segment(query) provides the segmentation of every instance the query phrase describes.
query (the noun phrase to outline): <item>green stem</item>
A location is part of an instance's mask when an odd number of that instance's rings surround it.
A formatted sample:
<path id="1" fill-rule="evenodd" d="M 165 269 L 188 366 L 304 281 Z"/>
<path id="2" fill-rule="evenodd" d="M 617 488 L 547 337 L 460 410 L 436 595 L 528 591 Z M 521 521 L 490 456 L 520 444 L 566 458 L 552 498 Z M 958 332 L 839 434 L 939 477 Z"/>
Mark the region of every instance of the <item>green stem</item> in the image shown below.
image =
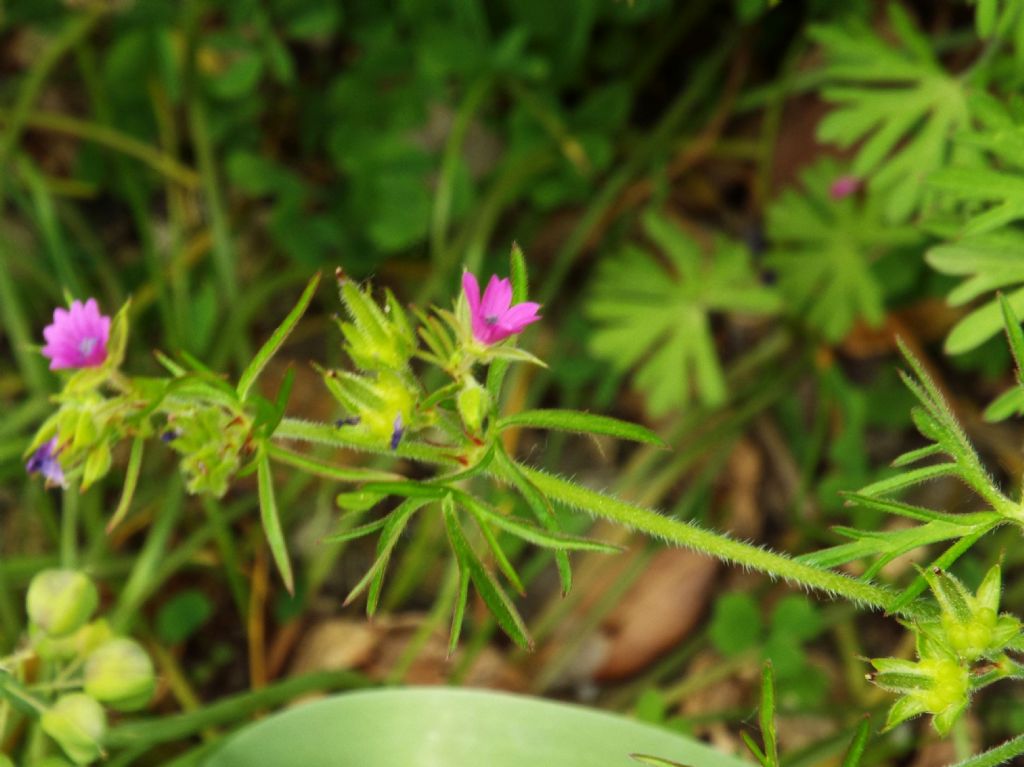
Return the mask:
<path id="1" fill-rule="evenodd" d="M 28 322 L 21 300 L 21 293 L 15 284 L 12 266 L 18 259 L 12 253 L 9 240 L 0 232 L 0 322 L 9 339 L 9 345 L 18 364 L 19 371 L 29 389 L 35 393 L 49 392 L 52 387 L 43 364 L 43 358 L 34 350 Z"/>
<path id="2" fill-rule="evenodd" d="M 213 236 L 213 251 L 214 259 L 225 295 L 227 305 L 233 305 L 238 295 L 237 282 L 234 265 L 236 260 L 230 233 L 230 228 L 217 174 L 212 145 L 208 129 L 204 105 L 200 94 L 192 94 L 188 107 L 188 122 L 210 217 Z"/>
<path id="3" fill-rule="evenodd" d="M 566 480 L 520 464 L 520 468 L 542 492 L 563 504 L 605 518 L 660 539 L 713 556 L 718 559 L 740 565 L 830 595 L 839 596 L 858 604 L 889 612 L 897 595 L 890 589 L 856 580 L 844 575 L 798 562 L 784 555 L 764 549 L 662 514 L 583 487 Z M 912 603 L 898 611 L 911 618 L 922 613 L 920 607 Z"/>
<path id="4" fill-rule="evenodd" d="M 444 284 L 453 265 L 451 262 L 459 253 L 449 248 L 446 241 L 451 215 L 451 209 L 457 172 L 461 158 L 465 137 L 474 116 L 482 105 L 491 87 L 492 79 L 490 75 L 483 75 L 471 86 L 456 114 L 444 151 L 431 219 L 430 236 L 430 249 L 432 264 L 432 278 L 426 282 L 420 296 L 421 300 L 430 297 L 440 284 Z"/>
<path id="5" fill-rule="evenodd" d="M 1013 759 L 1024 754 L 1024 735 L 1020 735 L 983 753 L 957 763 L 954 767 L 995 767 L 1009 762 Z"/>
<path id="6" fill-rule="evenodd" d="M 115 631 L 126 632 L 134 619 L 135 613 L 160 583 L 158 574 L 168 551 L 171 537 L 183 510 L 183 489 L 179 480 L 175 477 L 170 480 L 168 497 L 164 500 L 128 580 L 111 615 L 110 621 Z"/>
<path id="7" fill-rule="evenodd" d="M 6 653 L 13 647 L 21 632 L 20 617 L 20 611 L 12 594 L 5 569 L 0 567 L 0 653 Z"/>
<path id="8" fill-rule="evenodd" d="M 927 609 L 915 602 L 897 606 L 897 594 L 888 588 L 864 582 L 839 573 L 799 562 L 787 556 L 746 543 L 698 526 L 581 486 L 569 481 L 517 463 L 520 469 L 541 492 L 564 505 L 602 517 L 657 538 L 716 557 L 829 595 L 842 597 L 856 604 L 909 617 L 920 617 Z M 343 447 L 387 453 L 386 447 L 377 445 L 354 431 L 344 433 L 328 425 L 285 419 L 275 434 L 277 438 L 298 439 Z M 448 455 L 439 449 L 411 442 L 397 451 L 401 456 L 436 464 L 446 460 Z"/>
<path id="9" fill-rule="evenodd" d="M 0 166 L 6 165 L 12 151 L 19 139 L 44 83 L 48 75 L 64 55 L 91 31 L 101 16 L 100 11 L 92 11 L 83 15 L 72 18 L 58 37 L 43 53 L 33 65 L 20 89 L 16 103 L 10 112 L 6 127 L 0 139 Z"/>
<path id="10" fill-rule="evenodd" d="M 105 147 L 137 160 L 182 186 L 193 190 L 200 185 L 200 176 L 192 169 L 147 143 L 105 125 L 57 113 L 36 111 L 30 113 L 24 118 L 23 127 L 67 135 Z M 14 112 L 9 109 L 0 109 L 0 124 L 9 129 L 15 118 Z"/>
<path id="11" fill-rule="evenodd" d="M 79 506 L 80 497 L 76 487 L 68 487 L 63 494 L 63 505 L 61 515 L 61 563 L 63 568 L 74 569 L 77 565 L 77 545 Z"/>
<path id="12" fill-rule="evenodd" d="M 675 137 L 683 123 L 692 116 L 697 104 L 712 91 L 717 82 L 718 75 L 738 37 L 732 34 L 728 40 L 722 41 L 689 78 L 688 86 L 668 109 L 653 132 L 620 167 L 595 196 L 565 243 L 555 256 L 554 262 L 548 272 L 538 299 L 543 304 L 547 304 L 557 295 L 577 256 L 582 252 L 594 230 L 631 180 L 649 166 Z"/>

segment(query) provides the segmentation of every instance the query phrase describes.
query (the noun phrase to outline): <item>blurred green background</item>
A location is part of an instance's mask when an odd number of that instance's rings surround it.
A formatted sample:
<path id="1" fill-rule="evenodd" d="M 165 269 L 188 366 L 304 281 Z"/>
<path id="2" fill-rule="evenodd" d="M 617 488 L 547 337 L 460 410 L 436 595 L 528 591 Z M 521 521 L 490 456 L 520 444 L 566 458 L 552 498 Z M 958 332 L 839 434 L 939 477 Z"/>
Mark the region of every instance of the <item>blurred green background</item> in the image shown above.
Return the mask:
<path id="1" fill-rule="evenodd" d="M 22 453 L 57 384 L 35 349 L 55 304 L 95 295 L 108 312 L 133 298 L 130 368 L 153 372 L 152 349 L 192 354 L 217 370 L 236 375 L 316 270 L 373 279 L 412 303 L 450 302 L 462 269 L 504 274 L 512 241 L 522 245 L 547 320 L 529 343 L 553 368 L 514 375 L 509 402 L 586 409 L 650 423 L 673 445 L 672 453 L 557 437 L 542 442 L 521 434 L 514 446 L 533 462 L 793 553 L 833 543 L 832 523 L 879 524 L 869 513 L 845 510 L 837 491 L 857 489 L 912 441 L 907 396 L 894 374 L 896 332 L 928 349 L 960 318 L 941 301 L 954 282 L 924 265 L 930 235 L 908 225 L 919 201 L 871 194 L 836 202 L 829 186 L 849 170 L 852 153 L 815 140 L 827 109 L 822 88 L 846 76 L 825 66 L 813 25 L 885 27 L 883 3 L 744 0 L 401 0 L 0 0 L 0 615 L 13 627 L 21 590 L 33 572 L 53 560 L 61 505 L 79 504 L 89 538 L 85 563 L 138 614 L 136 631 L 167 650 L 156 658 L 165 680 L 155 710 L 176 711 L 287 673 L 302 641 L 342 614 L 337 604 L 367 553 L 316 543 L 337 517 L 332 490 L 296 476 L 283 483 L 281 504 L 301 566 L 298 594 L 289 599 L 270 578 L 251 487 L 243 484 L 222 502 L 186 500 L 168 455 L 148 455 L 133 517 L 115 537 L 103 534 L 105 516 L 118 497 L 118 477 L 82 496 L 51 494 L 24 478 Z M 382 603 L 392 622 L 373 630 L 384 661 L 361 670 L 375 679 L 488 683 L 470 673 L 481 657 L 494 660 L 498 686 L 580 698 L 730 745 L 752 708 L 761 660 L 774 659 L 795 765 L 827 764 L 845 745 L 861 711 L 882 711 L 888 700 L 864 684 L 861 656 L 890 652 L 898 630 L 888 621 L 792 594 L 775 584 L 676 558 L 653 543 L 621 538 L 630 548 L 609 571 L 606 560 L 583 560 L 571 598 L 560 599 L 547 558 L 519 557 L 534 583 L 524 607 L 540 649 L 529 658 L 508 647 L 482 615 L 455 661 L 430 654 L 444 537 L 438 524 L 424 523 L 409 537 Z M 293 413 L 329 419 L 333 413 L 306 362 L 340 360 L 340 337 L 328 320 L 339 305 L 325 289 L 286 352 L 299 370 Z M 1009 380 L 1006 346 L 991 333 L 946 368 L 954 395 L 981 404 Z M 968 6 L 951 1 L 904 4 L 934 48 L 953 61 L 977 49 Z M 966 406 L 986 455 L 1009 477 L 1020 477 L 1019 433 L 977 427 L 978 405 Z M 1019 702 L 993 691 L 980 707 L 989 740 L 1024 728 Z M 871 764 L 905 764 L 929 745 L 889 737 Z M 137 557 L 149 557 L 154 579 L 144 594 L 121 582 Z M 958 509 L 971 502 L 960 489 L 941 485 L 934 503 Z M 149 526 L 166 506 L 175 507 L 175 532 L 151 536 Z M 1024 600 L 1024 588 L 1009 587 L 1010 608 Z M 347 610 L 347 627 L 363 625 L 357 609 Z M 988 554 L 1013 542 L 996 535 Z M 1010 547 L 1008 573 L 1022 563 Z M 969 560 L 965 580 L 983 572 Z M 686 620 L 651 620 L 682 611 Z"/>

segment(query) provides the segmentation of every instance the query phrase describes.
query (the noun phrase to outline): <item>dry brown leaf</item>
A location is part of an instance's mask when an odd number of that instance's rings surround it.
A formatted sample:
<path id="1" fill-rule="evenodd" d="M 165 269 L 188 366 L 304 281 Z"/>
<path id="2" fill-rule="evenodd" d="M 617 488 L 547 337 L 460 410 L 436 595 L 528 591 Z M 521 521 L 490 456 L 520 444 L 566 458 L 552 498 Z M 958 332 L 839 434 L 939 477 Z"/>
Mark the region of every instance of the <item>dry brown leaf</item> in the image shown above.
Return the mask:
<path id="1" fill-rule="evenodd" d="M 298 643 L 290 670 L 291 675 L 327 670 L 357 670 L 376 680 L 386 679 L 403 656 L 409 643 L 419 630 L 425 617 L 417 614 L 377 617 L 372 622 L 339 618 L 326 620 L 312 627 Z M 402 681 L 408 684 L 446 684 L 452 671 L 461 664 L 462 652 L 448 657 L 448 637 L 444 631 L 436 631 L 427 640 Z M 461 684 L 465 686 L 518 691 L 525 689 L 525 681 L 497 650 L 487 646 L 474 660 Z"/>
<path id="2" fill-rule="evenodd" d="M 608 641 L 606 657 L 595 673 L 596 680 L 608 680 L 628 676 L 644 668 L 686 636 L 699 622 L 710 596 L 718 563 L 709 557 L 682 549 L 667 549 L 657 553 L 647 568 L 616 608 L 602 624 L 601 633 Z"/>

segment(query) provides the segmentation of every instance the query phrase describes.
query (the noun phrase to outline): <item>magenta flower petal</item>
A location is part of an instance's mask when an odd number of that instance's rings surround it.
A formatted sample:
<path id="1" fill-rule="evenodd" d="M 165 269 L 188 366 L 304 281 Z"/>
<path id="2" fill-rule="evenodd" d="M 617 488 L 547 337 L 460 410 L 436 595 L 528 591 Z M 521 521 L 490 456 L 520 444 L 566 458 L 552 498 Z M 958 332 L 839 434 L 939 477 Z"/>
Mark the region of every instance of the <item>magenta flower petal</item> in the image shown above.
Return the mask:
<path id="1" fill-rule="evenodd" d="M 497 327 L 508 335 L 518 333 L 530 324 L 540 319 L 537 313 L 541 305 L 531 302 L 524 302 L 511 307 L 500 319 Z"/>
<path id="2" fill-rule="evenodd" d="M 843 175 L 834 180 L 830 187 L 829 193 L 833 200 L 840 200 L 850 196 L 856 193 L 860 190 L 862 183 L 860 179 L 851 175 Z"/>
<path id="3" fill-rule="evenodd" d="M 533 302 L 525 302 L 512 305 L 512 285 L 510 280 L 492 276 L 482 297 L 479 297 L 479 284 L 474 276 L 467 272 L 463 275 L 463 287 L 470 309 L 470 315 L 474 339 L 486 345 L 494 344 L 522 331 L 527 326 L 541 318 L 536 314 L 541 305 Z"/>
<path id="4" fill-rule="evenodd" d="M 512 296 L 512 287 L 509 279 L 500 279 L 495 275 L 490 279 L 481 303 L 481 310 L 485 318 L 498 318 L 510 308 Z"/>
<path id="5" fill-rule="evenodd" d="M 463 272 L 462 284 L 464 293 L 465 293 L 471 314 L 477 314 L 480 304 L 480 289 L 479 284 L 475 276 L 469 271 Z"/>
<path id="6" fill-rule="evenodd" d="M 85 302 L 73 301 L 69 311 L 59 307 L 54 310 L 53 323 L 42 330 L 46 343 L 41 352 L 50 360 L 50 370 L 83 368 L 101 366 L 106 359 L 112 319 L 100 313 L 96 300 L 91 298 Z"/>

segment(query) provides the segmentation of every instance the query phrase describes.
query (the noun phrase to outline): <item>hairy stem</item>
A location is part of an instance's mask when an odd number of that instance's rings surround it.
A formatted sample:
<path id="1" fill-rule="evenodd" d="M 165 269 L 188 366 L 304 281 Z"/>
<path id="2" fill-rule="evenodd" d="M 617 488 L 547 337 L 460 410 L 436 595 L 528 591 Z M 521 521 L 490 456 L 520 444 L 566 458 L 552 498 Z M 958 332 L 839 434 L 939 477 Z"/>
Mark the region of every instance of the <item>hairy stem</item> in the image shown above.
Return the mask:
<path id="1" fill-rule="evenodd" d="M 716 558 L 756 570 L 815 591 L 845 598 L 857 604 L 910 617 L 922 616 L 927 608 L 916 602 L 895 608 L 897 593 L 887 588 L 858 580 L 842 574 L 796 561 L 789 557 L 665 515 L 655 510 L 632 504 L 609 495 L 582 487 L 568 480 L 519 464 L 520 468 L 541 492 L 564 505 L 591 513 L 677 545 L 703 552 Z M 306 441 L 363 451 L 387 453 L 386 446 L 373 444 L 356 431 L 347 431 L 325 424 L 284 419 L 274 436 L 278 439 Z M 420 443 L 403 443 L 394 455 L 432 464 L 451 464 L 451 453 Z"/>
<path id="2" fill-rule="evenodd" d="M 864 582 L 839 573 L 798 562 L 787 556 L 749 544 L 703 528 L 583 487 L 539 470 L 520 465 L 521 469 L 541 491 L 562 504 L 588 512 L 674 544 L 705 553 L 719 559 L 743 566 L 817 591 L 844 598 L 858 604 L 890 612 L 898 594 L 887 588 Z M 922 606 L 912 603 L 900 609 L 899 614 L 912 617 L 922 614 Z"/>
<path id="3" fill-rule="evenodd" d="M 1009 762 L 1016 757 L 1024 755 L 1024 735 L 1020 735 L 981 754 L 969 758 L 956 764 L 952 767 L 995 767 Z"/>

